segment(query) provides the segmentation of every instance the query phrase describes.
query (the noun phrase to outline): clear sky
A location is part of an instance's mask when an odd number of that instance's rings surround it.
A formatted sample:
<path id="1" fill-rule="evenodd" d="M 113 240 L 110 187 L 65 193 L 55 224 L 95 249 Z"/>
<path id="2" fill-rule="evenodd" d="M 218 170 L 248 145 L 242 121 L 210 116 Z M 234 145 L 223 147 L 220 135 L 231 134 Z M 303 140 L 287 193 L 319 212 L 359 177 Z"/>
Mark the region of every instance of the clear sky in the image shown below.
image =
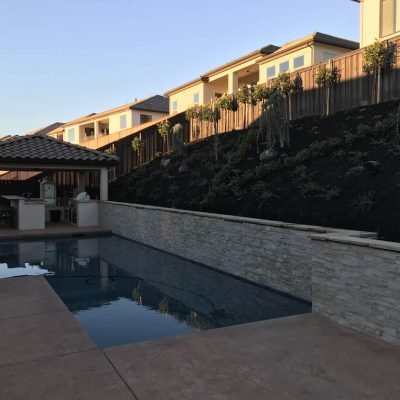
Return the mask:
<path id="1" fill-rule="evenodd" d="M 359 41 L 359 5 L 349 0 L 285 0 L 204 0 L 200 1 L 178 0 L 0 0 L 0 135 L 24 133 L 57 121 L 64 122 L 92 112 L 99 112 L 140 98 L 163 93 L 169 89 L 197 77 L 202 73 L 223 63 L 269 44 L 279 45 L 317 31 Z"/>

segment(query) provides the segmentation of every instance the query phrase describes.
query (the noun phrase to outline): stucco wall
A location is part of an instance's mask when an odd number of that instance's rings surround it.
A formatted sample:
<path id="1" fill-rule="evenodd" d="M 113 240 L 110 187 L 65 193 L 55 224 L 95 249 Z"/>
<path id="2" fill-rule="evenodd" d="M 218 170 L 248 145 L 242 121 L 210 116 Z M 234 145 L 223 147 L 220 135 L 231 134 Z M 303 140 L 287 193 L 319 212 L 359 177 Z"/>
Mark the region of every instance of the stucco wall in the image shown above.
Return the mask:
<path id="1" fill-rule="evenodd" d="M 169 107 L 171 115 L 175 113 L 173 109 L 174 102 L 177 101 L 177 113 L 184 112 L 190 107 L 194 105 L 194 94 L 197 93 L 199 94 L 199 104 L 203 104 L 204 88 L 204 83 L 200 83 L 193 86 L 191 86 L 171 95 L 169 99 Z"/>
<path id="2" fill-rule="evenodd" d="M 121 203 L 106 202 L 100 204 L 100 223 L 112 229 L 114 233 L 174 254 L 253 281 L 307 300 L 311 300 L 311 234 L 327 232 L 324 228 L 302 226 L 277 222 L 178 210 Z"/>
<path id="3" fill-rule="evenodd" d="M 400 244 L 375 240 L 341 236 L 317 235 L 312 242 L 312 269 L 313 311 L 321 314 L 341 324 L 375 336 L 392 343 L 400 344 Z"/>

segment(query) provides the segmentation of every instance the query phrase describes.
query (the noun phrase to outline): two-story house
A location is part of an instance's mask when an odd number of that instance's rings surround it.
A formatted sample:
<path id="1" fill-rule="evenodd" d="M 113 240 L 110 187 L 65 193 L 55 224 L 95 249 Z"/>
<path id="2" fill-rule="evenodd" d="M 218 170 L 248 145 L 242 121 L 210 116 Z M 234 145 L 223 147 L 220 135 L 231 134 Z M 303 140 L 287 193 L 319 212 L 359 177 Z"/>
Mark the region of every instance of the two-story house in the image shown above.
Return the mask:
<path id="1" fill-rule="evenodd" d="M 280 47 L 269 45 L 223 65 L 203 74 L 198 78 L 175 88 L 164 94 L 170 98 L 170 115 L 182 112 L 195 105 L 202 105 L 207 103 L 213 98 L 219 97 L 223 94 L 232 94 L 237 92 L 239 86 L 243 84 L 254 85 L 260 83 L 265 83 L 269 79 L 275 78 L 280 72 L 290 72 L 322 62 L 341 54 L 359 48 L 359 44 L 355 42 L 325 34 L 317 32 L 288 43 Z"/>
<path id="2" fill-rule="evenodd" d="M 137 101 L 99 113 L 93 113 L 68 122 L 54 130 L 48 133 L 48 135 L 71 143 L 78 144 L 89 140 L 108 135 L 141 125 L 164 117 L 168 115 L 169 107 L 168 99 L 163 96 L 157 95 L 146 99 Z"/>

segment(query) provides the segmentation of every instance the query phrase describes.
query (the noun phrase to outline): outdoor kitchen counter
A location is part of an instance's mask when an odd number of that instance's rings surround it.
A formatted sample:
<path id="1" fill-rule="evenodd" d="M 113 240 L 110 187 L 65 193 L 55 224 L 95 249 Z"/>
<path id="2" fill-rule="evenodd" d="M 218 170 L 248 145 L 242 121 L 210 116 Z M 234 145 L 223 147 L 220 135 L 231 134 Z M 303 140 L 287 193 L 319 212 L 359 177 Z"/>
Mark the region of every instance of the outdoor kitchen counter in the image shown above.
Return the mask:
<path id="1" fill-rule="evenodd" d="M 15 214 L 14 223 L 19 230 L 41 229 L 45 229 L 45 202 L 41 200 L 31 199 L 33 200 L 28 200 L 23 197 L 19 196 L 11 195 L 4 195 L 3 198 L 10 201 L 10 204 L 13 209 Z"/>

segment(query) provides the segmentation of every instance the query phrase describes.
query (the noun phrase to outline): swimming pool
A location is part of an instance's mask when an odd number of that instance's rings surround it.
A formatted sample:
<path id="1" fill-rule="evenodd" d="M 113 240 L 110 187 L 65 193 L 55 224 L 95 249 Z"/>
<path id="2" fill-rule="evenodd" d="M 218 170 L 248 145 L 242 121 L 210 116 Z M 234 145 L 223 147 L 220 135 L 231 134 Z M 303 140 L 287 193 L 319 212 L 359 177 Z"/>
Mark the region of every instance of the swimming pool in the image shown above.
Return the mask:
<path id="1" fill-rule="evenodd" d="M 219 272 L 189 261 L 117 236 L 84 238 L 54 239 L 36 241 L 0 242 L 0 264 L 7 264 L 9 268 L 37 265 L 53 274 L 47 276 L 47 280 L 95 343 L 102 348 L 143 341 L 238 324 L 310 312 L 311 308 L 309 304 Z"/>

